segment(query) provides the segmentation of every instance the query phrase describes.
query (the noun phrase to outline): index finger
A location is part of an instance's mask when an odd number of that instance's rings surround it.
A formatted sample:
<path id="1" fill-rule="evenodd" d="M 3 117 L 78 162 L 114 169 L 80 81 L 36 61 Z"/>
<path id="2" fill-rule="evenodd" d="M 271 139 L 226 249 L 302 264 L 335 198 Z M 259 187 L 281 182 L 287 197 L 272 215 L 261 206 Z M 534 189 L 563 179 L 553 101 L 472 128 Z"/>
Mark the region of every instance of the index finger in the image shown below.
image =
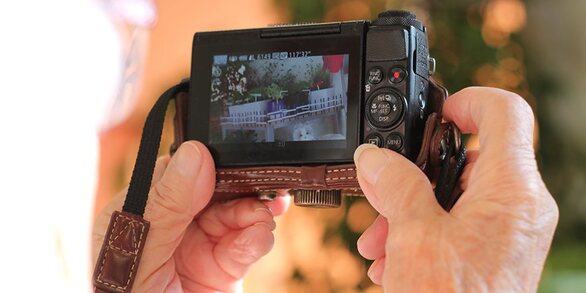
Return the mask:
<path id="1" fill-rule="evenodd" d="M 456 93 L 448 98 L 443 109 L 444 118 L 455 123 L 463 133 L 479 134 L 480 146 L 479 153 L 494 155 L 494 158 L 509 158 L 517 156 L 519 152 L 533 152 L 533 142 L 534 118 L 532 110 L 525 100 L 516 94 L 501 89 L 481 87 L 471 87 Z"/>

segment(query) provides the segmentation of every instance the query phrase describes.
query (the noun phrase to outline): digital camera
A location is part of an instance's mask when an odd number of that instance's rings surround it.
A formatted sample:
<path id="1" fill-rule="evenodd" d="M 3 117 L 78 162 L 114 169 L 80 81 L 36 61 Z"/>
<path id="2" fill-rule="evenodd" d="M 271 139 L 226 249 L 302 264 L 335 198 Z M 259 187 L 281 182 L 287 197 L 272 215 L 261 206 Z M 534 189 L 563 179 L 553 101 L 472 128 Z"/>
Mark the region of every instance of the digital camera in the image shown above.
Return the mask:
<path id="1" fill-rule="evenodd" d="M 134 279 L 133 271 L 138 266 L 150 224 L 143 217 L 153 176 L 167 105 L 175 99 L 175 140 L 171 147 L 172 154 L 183 141 L 198 140 L 208 147 L 214 159 L 216 168 L 213 202 L 253 196 L 268 200 L 288 189 L 297 205 L 313 207 L 336 207 L 341 204 L 342 194 L 362 194 L 352 155 L 359 144 L 369 143 L 401 153 L 420 167 L 434 184 L 434 193 L 439 205 L 449 212 L 461 194 L 458 181 L 466 162 L 466 148 L 460 144 L 460 133 L 453 123 L 442 122 L 441 109 L 448 92 L 430 78 L 435 68 L 435 60 L 429 57 L 426 29 L 411 12 L 389 11 L 380 14 L 376 20 L 300 25 L 290 25 L 256 29 L 196 33 L 194 37 L 191 78 L 167 89 L 155 103 L 146 119 L 134 169 L 122 211 L 113 213 L 94 272 L 94 285 L 101 290 L 131 290 Z"/>
<path id="2" fill-rule="evenodd" d="M 427 146 L 433 139 L 425 139 L 425 130 L 430 114 L 441 111 L 441 104 L 447 93 L 429 79 L 435 69 L 435 60 L 430 57 L 425 26 L 411 13 L 404 11 L 388 11 L 380 14 L 376 20 L 276 26 L 266 28 L 196 33 L 193 40 L 192 66 L 189 93 L 177 99 L 176 144 L 188 140 L 200 140 L 210 149 L 217 168 L 217 198 L 224 198 L 283 189 L 297 190 L 295 202 L 302 205 L 326 206 L 339 204 L 340 190 L 360 192 L 353 163 L 353 153 L 360 144 L 369 143 L 398 152 L 414 162 L 420 157 L 428 158 Z"/>

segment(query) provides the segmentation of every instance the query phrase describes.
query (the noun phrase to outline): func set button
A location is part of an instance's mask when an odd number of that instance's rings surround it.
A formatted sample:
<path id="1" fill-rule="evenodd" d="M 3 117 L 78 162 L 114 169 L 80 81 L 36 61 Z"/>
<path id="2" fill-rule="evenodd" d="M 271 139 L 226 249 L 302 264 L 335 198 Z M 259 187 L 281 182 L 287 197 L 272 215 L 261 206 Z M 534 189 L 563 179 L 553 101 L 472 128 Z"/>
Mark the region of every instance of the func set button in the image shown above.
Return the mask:
<path id="1" fill-rule="evenodd" d="M 391 104 L 388 102 L 380 102 L 378 105 L 378 111 L 377 111 L 380 116 L 387 116 L 390 114 L 391 110 Z M 377 104 L 372 104 L 375 105 Z"/>
<path id="2" fill-rule="evenodd" d="M 403 112 L 403 104 L 400 98 L 396 95 L 391 92 L 383 92 L 372 96 L 369 100 L 367 104 L 368 110 L 367 114 L 370 121 L 375 127 L 380 128 L 388 128 L 394 125 L 401 116 Z"/>

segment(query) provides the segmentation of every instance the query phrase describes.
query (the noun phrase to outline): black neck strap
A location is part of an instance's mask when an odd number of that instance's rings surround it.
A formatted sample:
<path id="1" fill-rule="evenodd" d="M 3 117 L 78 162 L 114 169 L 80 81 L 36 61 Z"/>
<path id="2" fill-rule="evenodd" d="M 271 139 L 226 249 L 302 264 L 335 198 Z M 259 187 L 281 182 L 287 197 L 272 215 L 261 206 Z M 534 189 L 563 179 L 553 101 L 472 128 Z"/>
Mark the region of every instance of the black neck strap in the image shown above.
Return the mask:
<path id="1" fill-rule="evenodd" d="M 158 153 L 166 111 L 169 103 L 178 93 L 188 91 L 189 87 L 189 81 L 185 80 L 180 83 L 165 91 L 157 101 L 147 116 L 144 126 L 137 157 L 123 208 L 123 211 L 142 216 L 144 212 L 151 184 L 154 169 Z"/>

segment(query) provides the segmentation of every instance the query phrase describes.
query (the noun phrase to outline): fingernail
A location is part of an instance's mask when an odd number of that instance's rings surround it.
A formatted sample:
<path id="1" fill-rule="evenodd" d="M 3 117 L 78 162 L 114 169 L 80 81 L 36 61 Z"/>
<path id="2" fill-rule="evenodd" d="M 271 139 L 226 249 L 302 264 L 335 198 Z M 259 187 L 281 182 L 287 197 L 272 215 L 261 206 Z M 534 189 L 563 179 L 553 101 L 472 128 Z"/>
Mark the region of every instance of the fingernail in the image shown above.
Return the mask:
<path id="1" fill-rule="evenodd" d="M 230 255 L 233 260 L 241 264 L 249 265 L 257 261 L 261 256 L 266 254 L 271 248 L 266 246 L 267 233 L 272 233 L 266 231 L 265 224 L 258 223 L 247 228 L 239 234 L 234 241 L 234 245 Z"/>
<path id="2" fill-rule="evenodd" d="M 374 284 L 380 285 L 382 278 L 381 273 L 383 273 L 380 269 L 380 262 L 384 262 L 384 258 L 380 258 L 382 259 L 376 259 L 371 265 L 367 272 L 368 277 L 372 280 Z"/>
<path id="3" fill-rule="evenodd" d="M 262 222 L 258 222 L 253 225 L 253 226 L 258 227 L 263 227 L 269 229 L 271 231 L 272 231 L 276 228 L 276 224 L 273 219 L 271 222 L 272 223 Z"/>
<path id="4" fill-rule="evenodd" d="M 354 157 L 355 162 L 358 171 L 361 175 L 368 183 L 372 184 L 376 183 L 381 172 L 388 164 L 389 159 L 383 150 L 373 145 L 368 144 L 364 144 L 359 146 L 355 152 Z"/>
<path id="5" fill-rule="evenodd" d="M 256 229 L 246 229 L 239 235 L 238 235 L 234 241 L 234 245 L 235 244 L 239 247 L 245 247 L 250 246 L 254 238 L 257 234 L 258 233 Z"/>
<path id="6" fill-rule="evenodd" d="M 374 270 L 375 264 L 373 261 L 373 263 L 369 268 L 367 272 L 367 276 L 372 280 L 370 281 L 376 282 L 376 279 L 377 275 L 376 277 Z"/>
<path id="7" fill-rule="evenodd" d="M 373 277 L 372 275 L 373 273 L 374 261 L 368 269 L 367 274 L 367 275 L 372 281 Z"/>
<path id="8" fill-rule="evenodd" d="M 187 142 L 182 144 L 174 156 L 172 164 L 175 167 L 179 174 L 185 177 L 192 177 L 196 176 L 200 168 L 201 160 L 201 153 L 197 147 L 191 143 Z"/>
<path id="9" fill-rule="evenodd" d="M 264 225 L 272 231 L 276 228 L 276 224 L 273 217 L 274 217 L 273 213 L 266 207 L 259 207 L 254 210 L 254 213 L 268 215 L 271 217 L 271 221 L 270 223 L 264 222 L 258 222 L 253 225 Z"/>
<path id="10" fill-rule="evenodd" d="M 378 147 L 372 144 L 362 144 L 355 150 L 353 158 L 355 163 L 356 163 L 363 152 L 368 149 L 377 149 Z"/>
<path id="11" fill-rule="evenodd" d="M 272 217 L 273 215 L 271 210 L 267 207 L 259 207 L 254 210 L 255 213 L 268 213 Z"/>
<path id="12" fill-rule="evenodd" d="M 257 237 L 262 230 L 268 229 L 272 232 L 270 225 L 264 222 L 260 222 L 256 223 L 251 227 L 245 229 L 234 241 L 235 244 L 240 247 L 244 247 L 248 246 L 252 244 L 254 240 L 253 239 Z"/>

